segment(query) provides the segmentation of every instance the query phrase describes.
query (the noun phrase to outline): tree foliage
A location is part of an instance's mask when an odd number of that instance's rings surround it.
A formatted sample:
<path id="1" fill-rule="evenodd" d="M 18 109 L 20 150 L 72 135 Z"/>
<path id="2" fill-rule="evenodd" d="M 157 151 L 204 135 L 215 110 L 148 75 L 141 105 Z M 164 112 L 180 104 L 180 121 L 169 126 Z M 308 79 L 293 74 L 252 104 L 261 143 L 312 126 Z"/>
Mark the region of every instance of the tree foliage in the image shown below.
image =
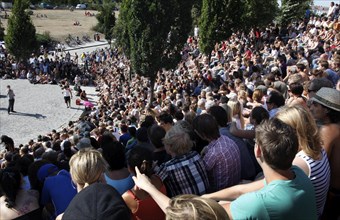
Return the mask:
<path id="1" fill-rule="evenodd" d="M 250 30 L 250 28 L 259 27 L 264 27 L 271 23 L 275 18 L 277 14 L 279 9 L 277 0 L 245 0 L 245 4 L 244 11 L 242 18 L 242 21 L 243 25 L 241 25 L 244 31 L 245 30 Z"/>
<path id="2" fill-rule="evenodd" d="M 199 20 L 201 15 L 202 1 L 203 0 L 195 0 L 191 11 L 191 15 L 193 20 L 193 26 L 195 26 L 199 24 Z"/>
<path id="3" fill-rule="evenodd" d="M 98 23 L 96 29 L 99 32 L 104 34 L 105 35 L 105 39 L 110 43 L 112 39 L 113 35 L 113 29 L 115 25 L 116 21 L 114 9 L 115 7 L 114 2 L 113 4 L 110 0 L 106 0 L 99 8 L 99 12 L 96 16 Z"/>
<path id="4" fill-rule="evenodd" d="M 131 20 L 129 19 L 131 15 L 130 9 L 132 1 L 125 0 L 123 5 L 122 3 L 120 9 L 119 13 L 119 17 L 115 26 L 114 31 L 114 36 L 116 40 L 116 44 L 120 46 L 121 47 L 123 52 L 125 53 L 126 57 L 130 59 L 130 43 L 129 28 L 127 27 L 131 26 Z"/>
<path id="5" fill-rule="evenodd" d="M 31 53 L 37 50 L 38 46 L 36 38 L 36 30 L 31 20 L 29 15 L 25 11 L 28 6 L 28 2 L 25 0 L 15 0 L 12 11 L 12 15 L 9 17 L 8 22 L 7 35 L 5 36 L 5 40 L 6 46 L 9 52 L 15 57 L 17 61 L 21 60 L 26 61 L 29 57 Z"/>
<path id="6" fill-rule="evenodd" d="M 158 71 L 164 68 L 168 69 L 173 68 L 177 65 L 181 58 L 180 53 L 190 31 L 192 26 L 191 11 L 193 0 L 124 0 L 122 3 L 117 27 L 115 32 L 117 36 L 117 43 L 125 49 L 128 56 L 131 60 L 131 65 L 134 72 L 143 76 L 149 77 L 151 81 L 151 90 L 153 86 Z M 151 93 L 153 96 L 153 89 Z"/>
<path id="7" fill-rule="evenodd" d="M 214 47 L 215 43 L 227 39 L 233 32 L 241 28 L 242 24 L 240 19 L 243 13 L 244 9 L 244 2 L 241 0 L 203 0 L 199 27 L 200 31 L 200 50 L 206 54 L 210 54 Z"/>
<path id="8" fill-rule="evenodd" d="M 309 8 L 313 1 L 311 0 L 282 0 L 282 5 L 280 10 L 280 14 L 278 18 L 278 20 L 281 25 L 286 25 L 290 23 L 290 22 L 294 20 L 303 18 L 306 10 Z"/>

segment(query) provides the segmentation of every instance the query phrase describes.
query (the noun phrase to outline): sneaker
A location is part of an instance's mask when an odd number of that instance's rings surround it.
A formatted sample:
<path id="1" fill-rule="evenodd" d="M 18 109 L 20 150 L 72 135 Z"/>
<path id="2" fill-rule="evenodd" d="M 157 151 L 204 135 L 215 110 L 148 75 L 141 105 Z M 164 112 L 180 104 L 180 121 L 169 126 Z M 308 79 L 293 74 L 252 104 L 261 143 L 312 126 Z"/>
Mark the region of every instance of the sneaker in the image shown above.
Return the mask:
<path id="1" fill-rule="evenodd" d="M 14 113 L 16 113 L 16 111 L 11 111 Z"/>

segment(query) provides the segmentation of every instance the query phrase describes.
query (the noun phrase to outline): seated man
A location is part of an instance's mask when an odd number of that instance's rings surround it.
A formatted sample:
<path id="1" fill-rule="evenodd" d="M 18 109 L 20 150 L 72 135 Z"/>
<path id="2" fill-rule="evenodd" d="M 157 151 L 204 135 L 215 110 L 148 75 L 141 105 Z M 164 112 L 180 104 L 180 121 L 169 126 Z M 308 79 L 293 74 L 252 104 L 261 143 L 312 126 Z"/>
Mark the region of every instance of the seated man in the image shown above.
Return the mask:
<path id="1" fill-rule="evenodd" d="M 319 90 L 311 99 L 311 103 L 310 110 L 313 116 L 319 125 L 320 125 L 319 130 L 321 138 L 323 143 L 323 147 L 327 153 L 331 170 L 331 176 L 329 192 L 328 197 L 326 204 L 324 213 L 325 219 L 338 219 L 340 215 L 340 210 L 338 209 L 340 200 L 340 165 L 339 161 L 340 155 L 340 91 L 332 88 L 328 88 L 324 87 Z"/>
<path id="2" fill-rule="evenodd" d="M 175 125 L 167 132 L 163 140 L 164 145 L 167 153 L 171 155 L 172 159 L 162 164 L 156 174 L 161 178 L 167 189 L 167 194 L 171 197 L 182 194 L 190 194 L 201 195 L 207 192 L 209 185 L 207 174 L 203 161 L 198 153 L 192 150 L 193 143 L 187 131 L 181 125 Z"/>
<path id="3" fill-rule="evenodd" d="M 43 183 L 43 188 L 41 194 L 41 205 L 45 206 L 52 216 L 50 218 L 54 218 L 65 211 L 72 199 L 76 195 L 77 191 L 75 187 L 72 183 L 70 173 L 65 170 L 60 170 L 54 165 L 49 163 L 44 165 L 38 170 L 37 174 L 39 181 Z"/>
<path id="4" fill-rule="evenodd" d="M 296 135 L 295 130 L 278 119 L 274 118 L 264 122 L 257 126 L 256 131 L 256 143 L 254 151 L 258 162 L 262 168 L 265 179 L 248 184 L 240 185 L 225 189 L 208 195 L 204 195 L 204 197 L 220 200 L 228 200 L 237 199 L 232 202 L 223 205 L 232 219 L 317 219 L 316 205 L 314 188 L 310 180 L 302 170 L 292 164 L 299 147 L 298 139 Z"/>
<path id="5" fill-rule="evenodd" d="M 226 136 L 220 134 L 218 124 L 214 117 L 208 114 L 203 114 L 196 117 L 193 122 L 194 131 L 198 134 L 200 138 L 210 143 L 202 150 L 203 159 L 205 166 L 207 170 L 211 191 L 215 191 L 220 190 L 227 187 L 235 185 L 239 183 L 241 179 L 241 154 L 239 149 L 235 142 Z"/>
<path id="6" fill-rule="evenodd" d="M 234 141 L 240 151 L 241 161 L 241 176 L 242 180 L 252 180 L 256 177 L 256 172 L 255 167 L 250 154 L 247 147 L 246 142 L 244 142 L 242 138 L 239 138 L 231 134 L 229 130 L 230 128 L 230 123 L 232 119 L 231 116 L 231 108 L 227 105 L 225 109 L 220 106 L 213 106 L 209 108 L 208 113 L 213 116 L 216 120 L 219 126 L 219 131 L 220 135 L 224 135 Z"/>

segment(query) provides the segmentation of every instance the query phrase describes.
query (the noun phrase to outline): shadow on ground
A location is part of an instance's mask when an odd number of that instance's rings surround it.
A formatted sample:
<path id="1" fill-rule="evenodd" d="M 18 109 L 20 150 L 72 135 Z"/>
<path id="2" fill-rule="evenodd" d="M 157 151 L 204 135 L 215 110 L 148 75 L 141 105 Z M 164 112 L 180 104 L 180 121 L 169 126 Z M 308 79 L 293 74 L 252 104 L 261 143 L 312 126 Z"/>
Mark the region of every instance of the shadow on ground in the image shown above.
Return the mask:
<path id="1" fill-rule="evenodd" d="M 11 115 L 25 116 L 30 117 L 34 117 L 38 119 L 42 119 L 46 118 L 46 116 L 38 113 L 34 113 L 36 114 L 32 113 L 18 112 L 11 112 Z M 7 108 L 0 108 L 0 111 L 7 111 Z"/>

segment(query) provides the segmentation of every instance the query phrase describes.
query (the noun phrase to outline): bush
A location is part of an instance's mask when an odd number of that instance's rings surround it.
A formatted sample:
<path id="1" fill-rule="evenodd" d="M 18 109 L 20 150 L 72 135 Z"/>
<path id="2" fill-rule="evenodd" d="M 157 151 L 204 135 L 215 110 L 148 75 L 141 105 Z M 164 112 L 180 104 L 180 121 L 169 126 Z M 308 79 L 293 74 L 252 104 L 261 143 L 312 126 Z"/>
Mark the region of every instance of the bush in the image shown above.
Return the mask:
<path id="1" fill-rule="evenodd" d="M 54 40 L 51 38 L 50 34 L 51 33 L 47 31 L 42 34 L 38 34 L 38 33 L 36 34 L 38 45 L 43 45 L 45 49 L 46 48 L 47 48 L 53 45 L 54 44 Z"/>
<path id="2" fill-rule="evenodd" d="M 25 12 L 29 15 L 33 15 L 35 13 L 30 9 L 26 9 Z"/>
<path id="3" fill-rule="evenodd" d="M 94 3 L 91 4 L 90 3 L 87 7 L 87 10 L 97 10 L 98 9 L 98 5 Z"/>

